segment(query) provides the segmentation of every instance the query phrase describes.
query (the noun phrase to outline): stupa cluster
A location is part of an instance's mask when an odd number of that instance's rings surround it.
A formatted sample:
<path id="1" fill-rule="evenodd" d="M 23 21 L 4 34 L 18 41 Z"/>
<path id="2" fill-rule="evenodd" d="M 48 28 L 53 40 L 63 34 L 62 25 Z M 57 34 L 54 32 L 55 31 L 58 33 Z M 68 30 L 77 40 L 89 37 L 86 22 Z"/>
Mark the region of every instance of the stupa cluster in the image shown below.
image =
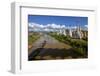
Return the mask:
<path id="1" fill-rule="evenodd" d="M 78 38 L 76 39 L 87 38 L 88 36 L 88 31 L 83 29 L 80 28 L 82 27 L 78 27 L 75 29 L 70 29 L 72 28 L 66 29 L 59 29 L 59 32 L 57 32 L 58 35 L 62 34 L 63 35 L 68 36 L 72 38 Z"/>

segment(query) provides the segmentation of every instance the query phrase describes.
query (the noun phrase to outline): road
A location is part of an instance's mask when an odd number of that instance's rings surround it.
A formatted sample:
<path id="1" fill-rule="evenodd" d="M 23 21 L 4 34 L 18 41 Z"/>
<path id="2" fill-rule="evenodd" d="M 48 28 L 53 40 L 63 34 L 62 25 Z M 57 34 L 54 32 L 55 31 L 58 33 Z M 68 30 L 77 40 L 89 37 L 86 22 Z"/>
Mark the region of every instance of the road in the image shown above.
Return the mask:
<path id="1" fill-rule="evenodd" d="M 29 56 L 29 60 L 33 60 L 32 59 L 34 60 L 34 57 L 37 57 L 37 59 L 41 57 L 45 59 L 51 59 L 56 58 L 56 59 L 59 58 L 57 59 L 64 57 L 62 58 L 67 57 L 71 57 L 71 56 L 73 53 L 71 49 L 73 48 L 69 45 L 65 44 L 61 42 L 60 42 L 54 38 L 46 34 L 43 34 L 34 44 L 33 42 L 33 46 L 32 50 L 31 50 L 28 52 Z M 51 57 L 52 55 L 52 58 Z"/>

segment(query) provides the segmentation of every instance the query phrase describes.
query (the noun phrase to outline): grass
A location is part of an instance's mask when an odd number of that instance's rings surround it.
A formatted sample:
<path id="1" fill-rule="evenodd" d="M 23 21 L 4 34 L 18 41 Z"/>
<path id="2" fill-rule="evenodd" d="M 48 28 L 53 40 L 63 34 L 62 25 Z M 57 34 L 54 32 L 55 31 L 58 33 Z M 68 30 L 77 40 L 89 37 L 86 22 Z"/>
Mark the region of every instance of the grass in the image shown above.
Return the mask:
<path id="1" fill-rule="evenodd" d="M 38 39 L 40 38 L 40 34 L 38 33 L 29 33 L 28 38 L 28 47 L 31 48 L 33 43 Z"/>
<path id="2" fill-rule="evenodd" d="M 87 39 L 83 38 L 85 39 L 74 39 L 68 36 L 60 35 L 55 34 L 57 33 L 50 33 L 49 35 L 53 37 L 59 41 L 70 45 L 71 46 L 72 46 L 76 53 L 80 55 L 80 56 L 87 57 L 88 51 L 88 43 Z"/>

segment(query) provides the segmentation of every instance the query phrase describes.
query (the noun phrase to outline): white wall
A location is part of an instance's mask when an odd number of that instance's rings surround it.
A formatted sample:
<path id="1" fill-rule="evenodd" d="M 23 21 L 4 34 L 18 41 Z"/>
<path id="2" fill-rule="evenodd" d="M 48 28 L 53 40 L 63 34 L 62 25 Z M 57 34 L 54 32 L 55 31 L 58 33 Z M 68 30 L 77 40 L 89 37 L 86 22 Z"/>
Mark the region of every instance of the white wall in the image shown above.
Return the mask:
<path id="1" fill-rule="evenodd" d="M 97 9 L 97 19 L 98 23 L 97 21 L 98 26 L 96 26 L 98 30 L 97 35 L 98 33 L 97 41 L 98 43 L 96 47 L 97 47 L 95 51 L 97 52 L 96 62 L 97 66 L 97 69 L 94 69 L 96 68 L 89 70 L 91 69 L 79 69 L 67 70 L 66 72 L 66 70 L 62 72 L 56 72 L 48 73 L 32 74 L 28 74 L 30 75 L 39 76 L 56 76 L 54 75 L 61 76 L 81 76 L 79 75 L 84 76 L 98 76 L 100 75 L 98 71 L 100 71 L 100 58 L 99 60 L 100 56 L 100 48 L 99 50 L 100 45 L 99 47 L 100 43 L 99 45 L 100 39 L 100 25 L 99 27 L 100 23 L 100 4 L 99 0 L 1 0 L 0 3 L 0 76 L 2 75 L 5 76 L 11 76 L 9 75 L 13 76 L 14 75 L 8 72 L 10 68 L 10 56 L 11 50 L 10 52 L 11 48 L 10 49 L 11 45 L 11 42 L 10 37 L 11 39 L 10 35 L 11 37 L 11 14 L 10 9 L 11 11 L 10 4 L 10 3 L 14 1 L 27 2 L 45 3 L 53 3 L 51 4 L 56 5 L 56 3 L 58 3 L 60 7 L 61 4 L 66 5 L 70 5 L 74 6 L 72 5 L 81 6 L 93 6 L 97 7 L 98 11 Z M 25 75 L 26 74 L 22 75 L 25 76 L 23 75 L 27 76 L 29 75 L 27 74 Z"/>

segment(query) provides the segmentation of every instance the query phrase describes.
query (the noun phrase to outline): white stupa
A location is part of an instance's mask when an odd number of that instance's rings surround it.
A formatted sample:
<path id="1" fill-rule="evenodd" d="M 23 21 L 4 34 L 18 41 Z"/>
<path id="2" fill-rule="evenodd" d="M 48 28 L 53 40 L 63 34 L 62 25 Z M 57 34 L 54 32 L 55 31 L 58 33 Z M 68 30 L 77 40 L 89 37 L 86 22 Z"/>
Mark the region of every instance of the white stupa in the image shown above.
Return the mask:
<path id="1" fill-rule="evenodd" d="M 81 39 L 82 38 L 81 31 L 80 25 L 77 29 L 77 37 Z"/>
<path id="2" fill-rule="evenodd" d="M 69 29 L 69 36 L 72 37 L 72 29 Z"/>

